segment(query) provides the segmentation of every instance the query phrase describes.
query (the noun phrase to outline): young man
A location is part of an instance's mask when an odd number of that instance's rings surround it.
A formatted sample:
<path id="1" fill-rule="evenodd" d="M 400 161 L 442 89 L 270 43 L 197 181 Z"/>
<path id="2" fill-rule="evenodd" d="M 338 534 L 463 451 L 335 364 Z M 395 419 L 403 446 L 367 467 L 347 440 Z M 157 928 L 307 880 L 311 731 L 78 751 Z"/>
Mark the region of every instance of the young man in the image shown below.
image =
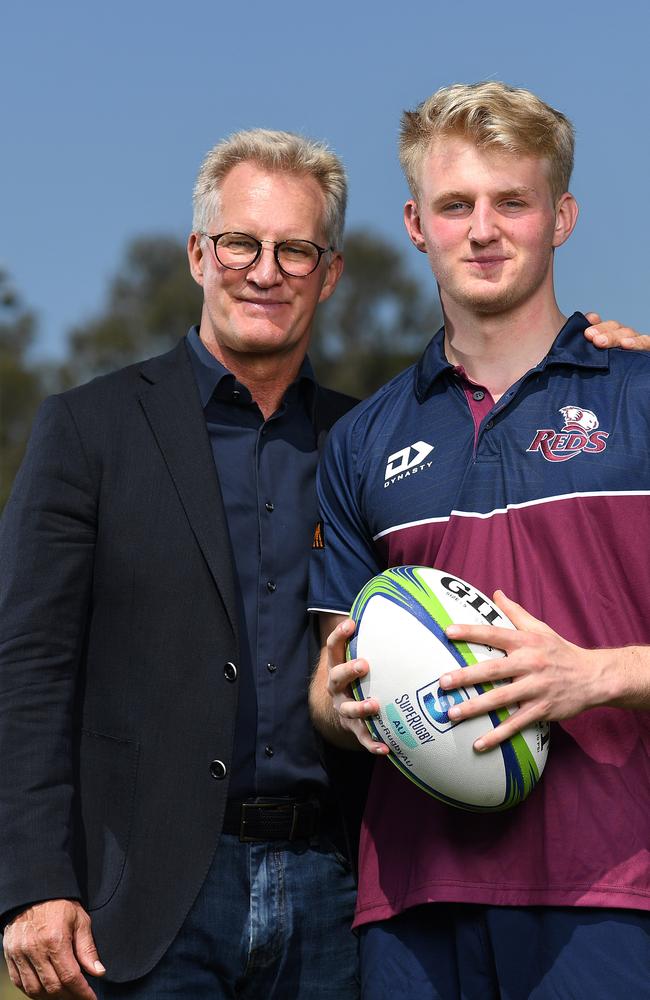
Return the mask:
<path id="1" fill-rule="evenodd" d="M 201 321 L 175 350 L 46 401 L 37 420 L 30 447 L 5 513 L 0 540 L 0 911 L 8 922 L 3 943 L 12 979 L 29 995 L 74 998 L 249 998 L 354 997 L 358 994 L 356 937 L 351 933 L 354 881 L 333 844 L 338 812 L 307 711 L 310 630 L 307 614 L 307 560 L 316 514 L 315 475 L 320 437 L 352 401 L 318 386 L 305 356 L 315 309 L 334 290 L 341 273 L 346 180 L 340 160 L 321 144 L 286 133 L 256 130 L 230 136 L 208 154 L 197 179 L 188 265 L 204 293 Z"/>
<path id="2" fill-rule="evenodd" d="M 509 719 L 474 745 L 484 753 L 534 719 L 555 722 L 546 773 L 531 798 L 511 812 L 477 816 L 445 806 L 422 793 L 385 760 L 377 760 L 364 820 L 356 924 L 361 930 L 363 995 L 432 998 L 647 996 L 650 979 L 650 890 L 648 750 L 650 746 L 650 571 L 646 552 L 650 539 L 650 356 L 597 351 L 582 337 L 588 321 L 579 313 L 563 316 L 553 290 L 553 257 L 577 224 L 577 204 L 568 190 L 573 158 L 573 129 L 566 118 L 531 94 L 496 83 L 444 88 L 402 119 L 401 158 L 412 192 L 404 219 L 413 245 L 428 255 L 441 295 L 445 324 L 418 362 L 342 420 L 328 441 L 318 487 L 326 548 L 315 552 L 311 607 L 322 612 L 322 632 L 328 639 L 312 689 L 312 714 L 324 734 L 345 746 L 357 740 L 381 759 L 388 747 L 373 743 L 362 720 L 379 706 L 350 700 L 350 681 L 369 669 L 365 661 L 344 662 L 344 643 L 354 626 L 344 615 L 365 581 L 388 565 L 423 564 L 444 568 L 489 593 L 500 587 L 496 600 L 520 631 L 458 626 L 448 634 L 505 649 L 509 656 L 442 677 L 446 689 L 507 677 L 513 681 L 449 711 L 454 722 L 507 705 L 520 706 Z M 412 475 L 390 476 L 396 458 Z"/>

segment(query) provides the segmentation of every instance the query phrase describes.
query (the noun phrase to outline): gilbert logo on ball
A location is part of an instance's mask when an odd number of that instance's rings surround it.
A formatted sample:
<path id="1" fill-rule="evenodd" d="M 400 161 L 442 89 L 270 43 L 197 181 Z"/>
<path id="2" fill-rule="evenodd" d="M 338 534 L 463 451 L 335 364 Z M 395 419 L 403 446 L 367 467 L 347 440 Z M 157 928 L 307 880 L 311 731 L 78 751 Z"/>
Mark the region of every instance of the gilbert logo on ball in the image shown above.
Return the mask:
<path id="1" fill-rule="evenodd" d="M 427 567 L 399 565 L 372 578 L 359 593 L 350 611 L 357 630 L 348 644 L 347 659 L 362 657 L 371 665 L 368 675 L 354 683 L 354 694 L 358 701 L 370 697 L 380 702 L 380 713 L 366 722 L 371 732 L 391 749 L 388 759 L 421 789 L 446 804 L 474 811 L 499 811 L 521 803 L 537 784 L 546 762 L 550 731 L 547 723 L 533 724 L 489 752 L 478 753 L 472 748 L 476 738 L 505 719 L 517 706 L 458 722 L 448 719 L 448 707 L 491 690 L 492 684 L 472 685 L 445 692 L 438 686 L 439 677 L 446 672 L 504 655 L 503 651 L 484 645 L 450 641 L 443 630 L 451 623 L 487 624 L 505 628 L 515 627 L 487 596 L 455 575 Z"/>

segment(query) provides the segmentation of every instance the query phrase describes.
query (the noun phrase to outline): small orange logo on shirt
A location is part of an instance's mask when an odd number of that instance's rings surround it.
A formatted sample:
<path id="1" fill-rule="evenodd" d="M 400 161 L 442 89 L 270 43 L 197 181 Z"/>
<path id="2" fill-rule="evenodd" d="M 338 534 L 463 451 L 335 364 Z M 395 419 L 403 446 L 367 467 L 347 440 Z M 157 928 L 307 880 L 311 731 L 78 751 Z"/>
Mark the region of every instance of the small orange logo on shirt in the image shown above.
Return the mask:
<path id="1" fill-rule="evenodd" d="M 324 540 L 324 529 L 322 520 L 319 520 L 315 525 L 312 544 L 312 549 L 324 549 L 325 545 Z"/>

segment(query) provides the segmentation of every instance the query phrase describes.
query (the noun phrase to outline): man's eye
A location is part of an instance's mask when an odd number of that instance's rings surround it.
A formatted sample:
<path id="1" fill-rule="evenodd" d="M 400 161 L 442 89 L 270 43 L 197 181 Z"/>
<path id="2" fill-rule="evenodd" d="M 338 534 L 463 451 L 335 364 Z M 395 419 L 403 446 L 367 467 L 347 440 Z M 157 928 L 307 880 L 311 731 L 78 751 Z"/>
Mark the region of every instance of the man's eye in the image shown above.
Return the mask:
<path id="1" fill-rule="evenodd" d="M 526 204 L 522 201 L 514 199 L 509 199 L 502 203 L 504 208 L 514 210 L 524 208 Z"/>
<path id="2" fill-rule="evenodd" d="M 466 203 L 458 202 L 454 202 L 444 206 L 443 211 L 449 214 L 458 214 L 469 209 L 469 205 Z"/>
<path id="3" fill-rule="evenodd" d="M 257 245 L 252 239 L 241 236 L 232 236 L 221 240 L 220 245 L 230 250 L 250 251 L 256 249 Z"/>
<path id="4" fill-rule="evenodd" d="M 303 245 L 285 243 L 282 247 L 282 252 L 288 256 L 292 257 L 295 259 L 300 259 L 309 256 L 313 253 L 312 249 Z"/>

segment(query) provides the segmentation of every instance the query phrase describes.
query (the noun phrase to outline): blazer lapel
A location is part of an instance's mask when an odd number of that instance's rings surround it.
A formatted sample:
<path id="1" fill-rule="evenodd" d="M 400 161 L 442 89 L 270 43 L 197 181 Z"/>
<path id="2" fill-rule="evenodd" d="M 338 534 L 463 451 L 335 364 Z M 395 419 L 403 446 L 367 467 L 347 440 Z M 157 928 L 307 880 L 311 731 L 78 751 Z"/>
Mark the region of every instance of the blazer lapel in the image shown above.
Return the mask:
<path id="1" fill-rule="evenodd" d="M 140 365 L 140 373 L 145 385 L 139 399 L 166 463 L 191 527 L 219 591 L 234 632 L 238 636 L 235 590 L 232 567 L 233 559 L 224 506 L 203 413 L 185 343 L 181 341 L 174 351 Z"/>

